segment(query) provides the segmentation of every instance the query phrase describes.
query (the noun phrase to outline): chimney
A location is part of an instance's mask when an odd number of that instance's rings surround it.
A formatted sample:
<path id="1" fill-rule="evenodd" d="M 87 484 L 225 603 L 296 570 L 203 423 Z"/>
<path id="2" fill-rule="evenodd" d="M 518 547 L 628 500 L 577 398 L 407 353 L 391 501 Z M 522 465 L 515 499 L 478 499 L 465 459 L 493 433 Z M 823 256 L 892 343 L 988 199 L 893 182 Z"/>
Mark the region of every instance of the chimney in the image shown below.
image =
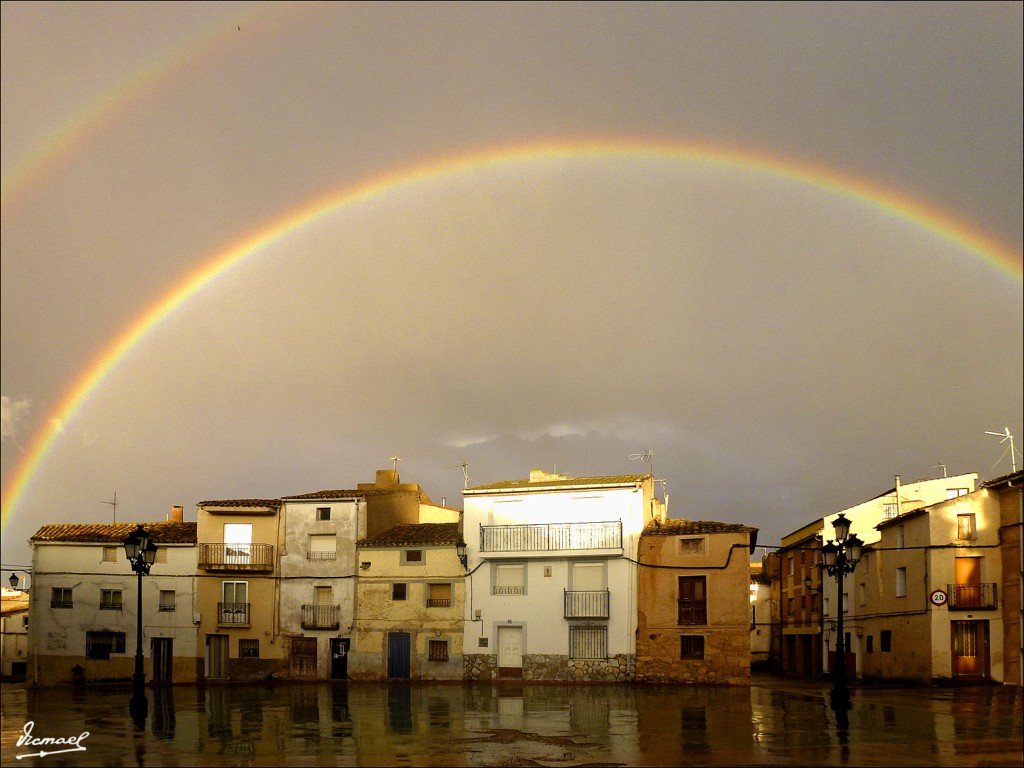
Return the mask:
<path id="1" fill-rule="evenodd" d="M 183 522 L 183 506 L 177 505 L 173 505 L 171 511 L 169 520 L 173 522 Z"/>
<path id="2" fill-rule="evenodd" d="M 376 480 L 375 485 L 380 488 L 396 487 L 399 483 L 399 477 L 397 469 L 393 469 L 391 470 L 376 470 Z"/>

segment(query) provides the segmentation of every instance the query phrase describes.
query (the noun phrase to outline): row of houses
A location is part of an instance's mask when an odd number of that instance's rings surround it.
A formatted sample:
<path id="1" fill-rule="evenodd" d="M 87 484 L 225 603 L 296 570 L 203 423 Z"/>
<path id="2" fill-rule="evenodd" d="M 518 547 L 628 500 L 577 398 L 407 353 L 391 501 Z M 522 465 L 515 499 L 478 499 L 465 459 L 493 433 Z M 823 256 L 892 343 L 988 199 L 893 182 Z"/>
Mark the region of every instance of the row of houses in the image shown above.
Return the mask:
<path id="1" fill-rule="evenodd" d="M 374 483 L 274 499 L 236 499 L 199 502 L 196 523 L 185 522 L 182 507 L 174 508 L 169 520 L 144 525 L 158 549 L 152 571 L 141 580 L 146 677 L 155 682 L 280 679 L 575 680 L 701 680 L 739 684 L 749 680 L 749 560 L 757 530 L 743 525 L 665 519 L 665 504 L 655 496 L 652 475 L 574 478 L 534 470 L 528 478 L 465 489 L 463 512 L 433 503 L 418 484 L 401 483 L 396 470 L 380 470 Z M 33 536 L 32 617 L 26 677 L 39 684 L 128 678 L 133 670 L 138 583 L 120 545 L 136 524 L 46 525 Z"/>
<path id="2" fill-rule="evenodd" d="M 903 484 L 897 475 L 894 486 L 866 501 L 815 520 L 783 538 L 779 549 L 765 557 L 758 589 L 771 591 L 759 626 L 770 638 L 770 655 L 782 671 L 807 677 L 827 674 L 834 664 L 834 649 L 839 623 L 839 581 L 822 569 L 824 544 L 833 538 L 833 522 L 841 513 L 864 544 L 853 572 L 842 578 L 842 622 L 847 669 L 859 678 L 914 681 L 985 680 L 1022 685 L 1022 653 L 1022 478 L 1023 472 L 1019 471 L 979 484 L 976 472 Z"/>
<path id="3" fill-rule="evenodd" d="M 199 502 L 194 523 L 176 506 L 167 521 L 143 524 L 158 548 L 151 573 L 141 579 L 143 648 L 147 679 L 157 683 L 264 679 L 581 680 L 745 684 L 753 663 L 763 661 L 792 674 L 827 675 L 836 629 L 837 582 L 822 572 L 822 548 L 837 512 L 824 516 L 786 537 L 777 551 L 752 564 L 758 530 L 743 524 L 670 519 L 650 474 L 574 478 L 533 470 L 528 478 L 466 488 L 461 511 L 432 503 L 418 483 L 401 483 L 396 470 L 380 470 L 374 483 L 274 499 L 231 499 Z M 975 474 L 903 484 L 843 512 L 866 545 L 855 572 L 845 578 L 843 614 L 850 669 L 862 677 L 968 678 L 1020 683 L 1020 472 L 979 485 Z M 45 525 L 32 537 L 33 565 L 26 677 L 37 684 L 128 679 L 135 665 L 137 584 L 121 544 L 137 524 Z"/>

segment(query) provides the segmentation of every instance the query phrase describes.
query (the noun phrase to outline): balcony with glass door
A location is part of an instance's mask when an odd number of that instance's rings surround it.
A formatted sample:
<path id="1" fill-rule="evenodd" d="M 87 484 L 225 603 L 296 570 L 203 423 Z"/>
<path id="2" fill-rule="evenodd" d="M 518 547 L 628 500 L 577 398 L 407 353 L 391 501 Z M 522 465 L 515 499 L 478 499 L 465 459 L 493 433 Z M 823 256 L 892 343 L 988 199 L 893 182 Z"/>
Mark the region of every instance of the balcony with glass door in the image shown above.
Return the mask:
<path id="1" fill-rule="evenodd" d="M 552 555 L 562 553 L 585 551 L 595 555 L 622 555 L 622 521 L 603 521 L 605 522 L 501 525 L 480 526 L 480 556 L 485 557 L 520 557 L 525 554 Z"/>

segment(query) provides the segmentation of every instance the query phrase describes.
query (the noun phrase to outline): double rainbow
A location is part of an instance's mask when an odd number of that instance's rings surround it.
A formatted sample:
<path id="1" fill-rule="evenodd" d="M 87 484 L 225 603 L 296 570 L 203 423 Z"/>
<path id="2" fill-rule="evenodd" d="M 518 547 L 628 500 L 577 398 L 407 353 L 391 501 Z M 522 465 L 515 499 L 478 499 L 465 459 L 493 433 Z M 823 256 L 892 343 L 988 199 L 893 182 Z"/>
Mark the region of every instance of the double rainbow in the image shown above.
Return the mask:
<path id="1" fill-rule="evenodd" d="M 713 166 L 744 169 L 769 176 L 785 178 L 816 189 L 837 194 L 911 222 L 986 261 L 1018 282 L 1022 279 L 1021 256 L 1012 249 L 948 214 L 889 188 L 824 167 L 755 151 L 706 144 L 630 139 L 586 139 L 499 146 L 459 155 L 436 158 L 363 181 L 305 203 L 203 259 L 199 266 L 167 289 L 158 299 L 115 336 L 77 377 L 46 419 L 45 425 L 35 434 L 3 493 L 0 528 L 5 527 L 17 510 L 48 453 L 68 423 L 139 342 L 192 297 L 251 256 L 281 242 L 308 225 L 342 209 L 421 182 L 529 161 L 562 158 L 606 158 L 625 157 L 671 161 L 697 162 Z"/>

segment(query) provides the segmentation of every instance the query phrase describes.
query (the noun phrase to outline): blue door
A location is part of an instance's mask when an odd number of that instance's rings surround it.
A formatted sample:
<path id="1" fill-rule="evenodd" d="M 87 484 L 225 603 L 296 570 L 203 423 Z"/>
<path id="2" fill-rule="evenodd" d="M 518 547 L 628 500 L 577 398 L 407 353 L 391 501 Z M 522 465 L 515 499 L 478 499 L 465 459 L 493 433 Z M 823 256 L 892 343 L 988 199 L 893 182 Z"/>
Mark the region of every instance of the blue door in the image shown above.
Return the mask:
<path id="1" fill-rule="evenodd" d="M 410 633 L 397 632 L 388 634 L 388 678 L 397 679 L 410 679 L 410 661 L 411 637 Z"/>

